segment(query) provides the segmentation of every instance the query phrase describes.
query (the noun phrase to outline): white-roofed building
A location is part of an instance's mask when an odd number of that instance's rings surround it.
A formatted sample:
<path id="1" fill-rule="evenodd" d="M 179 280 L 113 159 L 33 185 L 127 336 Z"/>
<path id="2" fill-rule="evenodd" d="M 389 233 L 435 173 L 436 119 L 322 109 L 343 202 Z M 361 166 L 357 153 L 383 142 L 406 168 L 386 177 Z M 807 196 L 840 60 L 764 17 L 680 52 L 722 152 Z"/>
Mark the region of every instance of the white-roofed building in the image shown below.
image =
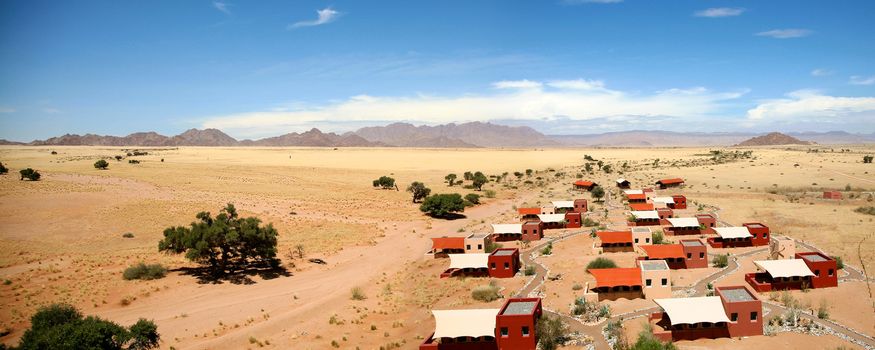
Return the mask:
<path id="1" fill-rule="evenodd" d="M 651 314 L 649 320 L 655 337 L 663 341 L 692 340 L 703 338 L 713 338 L 753 336 L 763 334 L 762 303 L 753 293 L 743 286 L 716 287 L 715 296 L 676 298 L 654 299 L 655 302 L 663 311 Z"/>
<path id="2" fill-rule="evenodd" d="M 729 319 L 725 313 L 720 297 L 715 296 L 705 297 L 671 298 L 665 299 L 655 299 L 654 302 L 662 308 L 669 318 L 672 326 L 680 324 L 686 324 L 690 325 L 698 323 L 710 323 L 729 322 Z"/>
<path id="3" fill-rule="evenodd" d="M 565 215 L 563 214 L 542 214 L 537 216 L 539 217 L 539 218 L 542 222 L 547 223 L 557 223 L 564 222 L 565 220 Z"/>
<path id="4" fill-rule="evenodd" d="M 539 338 L 537 332 L 536 326 L 543 312 L 540 298 L 509 298 L 500 309 L 433 310 L 432 313 L 435 318 L 435 331 L 419 346 L 419 350 L 468 349 L 535 349 Z"/>
<path id="5" fill-rule="evenodd" d="M 433 337 L 438 338 L 451 338 L 470 337 L 474 338 L 487 337 L 495 337 L 495 331 L 496 317 L 500 309 L 471 309 L 467 310 L 432 310 L 436 323 Z"/>
<path id="6" fill-rule="evenodd" d="M 574 201 L 570 201 L 564 200 L 562 201 L 551 201 L 555 209 L 573 209 L 574 207 Z"/>
<path id="7" fill-rule="evenodd" d="M 702 220 L 699 216 L 694 217 L 686 217 L 670 218 L 666 219 L 668 225 L 665 231 L 671 235 L 698 235 L 710 233 L 712 232 L 710 227 L 704 224 Z"/>
<path id="8" fill-rule="evenodd" d="M 493 232 L 495 234 L 517 234 L 522 235 L 522 228 L 523 224 L 492 224 Z"/>
<path id="9" fill-rule="evenodd" d="M 747 227 L 742 226 L 740 227 L 717 227 L 713 230 L 719 235 L 716 237 L 709 237 L 707 240 L 709 245 L 714 248 L 724 248 L 746 246 L 753 246 L 753 236 Z"/>
<path id="10" fill-rule="evenodd" d="M 693 227 L 698 228 L 700 224 L 696 218 L 684 217 L 686 218 L 668 218 L 667 220 L 672 227 L 681 228 Z"/>
<path id="11" fill-rule="evenodd" d="M 451 261 L 448 267 L 441 275 L 441 278 L 463 275 L 467 276 L 478 277 L 509 278 L 514 277 L 521 267 L 519 256 L 519 250 L 516 248 L 499 248 L 490 253 L 447 254 Z"/>
<path id="12" fill-rule="evenodd" d="M 654 210 L 648 211 L 631 211 L 630 214 L 633 220 L 629 225 L 640 226 L 654 226 L 660 224 L 660 217 L 658 212 Z"/>
<path id="13" fill-rule="evenodd" d="M 753 261 L 759 272 L 745 274 L 745 280 L 757 291 L 762 293 L 774 290 L 817 288 L 837 286 L 837 269 L 835 260 L 820 253 L 814 252 L 796 253 L 795 259 L 765 260 Z"/>

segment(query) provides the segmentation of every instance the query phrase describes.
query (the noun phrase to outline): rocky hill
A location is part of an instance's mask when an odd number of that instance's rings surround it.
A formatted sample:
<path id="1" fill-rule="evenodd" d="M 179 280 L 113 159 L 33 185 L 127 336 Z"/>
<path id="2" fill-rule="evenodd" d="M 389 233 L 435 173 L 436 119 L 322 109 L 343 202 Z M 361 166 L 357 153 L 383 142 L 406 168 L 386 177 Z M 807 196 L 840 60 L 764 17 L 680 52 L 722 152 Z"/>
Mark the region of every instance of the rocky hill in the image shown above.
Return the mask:
<path id="1" fill-rule="evenodd" d="M 333 147 L 362 147 L 385 146 L 381 143 L 368 141 L 354 134 L 340 135 L 333 133 L 323 133 L 316 128 L 303 133 L 293 133 L 257 140 L 247 140 L 239 141 L 217 129 L 190 129 L 178 135 L 170 137 L 153 132 L 138 132 L 123 137 L 88 134 L 83 135 L 69 134 L 44 140 L 33 141 L 28 145 L 82 145 L 105 146 L 139 146 L 162 147 L 189 146 L 217 146 L 221 147 L 240 146 L 272 146 Z"/>
<path id="2" fill-rule="evenodd" d="M 314 128 L 304 133 L 290 133 L 279 136 L 252 141 L 253 140 L 244 140 L 240 144 L 246 146 L 290 147 L 292 146 L 313 147 L 364 147 L 385 146 L 382 143 L 369 141 L 357 135 L 348 133 L 343 135 L 339 135 L 335 133 L 323 133 L 318 129 Z"/>
<path id="3" fill-rule="evenodd" d="M 386 126 L 361 128 L 354 133 L 370 141 L 379 142 L 389 145 L 411 147 L 525 147 L 559 145 L 559 143 L 547 136 L 529 127 L 523 126 L 514 127 L 480 122 L 473 122 L 460 124 L 453 123 L 434 126 L 421 125 L 417 126 L 407 123 L 394 123 Z"/>
<path id="4" fill-rule="evenodd" d="M 744 147 L 749 146 L 761 146 L 784 145 L 809 145 L 813 143 L 809 141 L 803 141 L 791 136 L 777 132 L 773 132 L 768 134 L 751 138 L 735 145 Z"/>

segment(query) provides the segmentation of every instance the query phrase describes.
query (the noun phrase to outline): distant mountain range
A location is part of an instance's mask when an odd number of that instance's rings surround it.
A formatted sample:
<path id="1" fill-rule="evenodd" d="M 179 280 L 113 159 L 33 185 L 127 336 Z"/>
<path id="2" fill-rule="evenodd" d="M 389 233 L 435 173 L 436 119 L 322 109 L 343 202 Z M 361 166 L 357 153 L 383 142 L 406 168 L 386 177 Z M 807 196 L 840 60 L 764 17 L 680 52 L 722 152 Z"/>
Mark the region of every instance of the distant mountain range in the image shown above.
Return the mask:
<path id="1" fill-rule="evenodd" d="M 765 134 L 759 133 L 717 133 L 650 131 L 629 131 L 582 135 L 545 135 L 527 126 L 507 126 L 490 123 L 474 122 L 459 124 L 452 123 L 434 126 L 417 126 L 405 123 L 395 123 L 384 126 L 368 127 L 342 134 L 325 133 L 315 128 L 303 133 L 292 133 L 256 140 L 238 140 L 217 129 L 191 129 L 175 136 L 166 136 L 153 132 L 138 132 L 123 137 L 89 134 L 81 135 L 69 134 L 28 143 L 0 140 L 0 145 L 73 145 L 161 147 L 176 146 L 203 146 L 222 147 L 245 146 L 290 147 L 414 147 L 447 148 L 498 147 L 512 148 L 545 147 L 633 147 L 763 145 L 786 144 L 806 144 L 810 142 L 825 144 L 875 143 L 875 134 L 854 134 L 843 132 Z"/>

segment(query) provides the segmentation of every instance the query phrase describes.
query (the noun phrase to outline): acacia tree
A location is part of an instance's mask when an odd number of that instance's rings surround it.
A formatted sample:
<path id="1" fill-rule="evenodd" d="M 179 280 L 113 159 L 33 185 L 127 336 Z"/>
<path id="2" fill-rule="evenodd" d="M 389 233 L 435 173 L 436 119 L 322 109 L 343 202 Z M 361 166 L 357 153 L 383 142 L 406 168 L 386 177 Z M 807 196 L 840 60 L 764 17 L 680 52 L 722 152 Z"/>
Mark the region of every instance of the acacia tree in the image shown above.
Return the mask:
<path id="1" fill-rule="evenodd" d="M 482 186 L 488 182 L 488 178 L 482 173 L 478 171 L 473 175 L 472 179 L 472 183 L 475 188 L 479 191 L 482 190 Z"/>
<path id="2" fill-rule="evenodd" d="M 450 213 L 463 212 L 465 207 L 464 202 L 461 195 L 457 193 L 451 194 L 438 194 L 427 197 L 420 206 L 420 210 L 428 214 L 433 217 L 446 217 L 450 215 Z"/>
<path id="3" fill-rule="evenodd" d="M 426 197 L 430 194 L 431 190 L 422 183 L 417 181 L 413 182 L 407 189 L 407 191 L 412 193 L 413 197 L 413 204 L 420 200 Z"/>
<path id="4" fill-rule="evenodd" d="M 473 180 L 474 174 L 472 172 L 468 171 L 467 171 L 463 173 L 464 180 Z"/>
<path id="5" fill-rule="evenodd" d="M 452 173 L 445 176 L 445 180 L 451 188 L 454 184 L 457 177 L 457 175 Z"/>
<path id="6" fill-rule="evenodd" d="M 390 189 L 395 187 L 395 179 L 387 176 L 381 176 L 381 177 L 375 180 L 373 180 L 373 187 L 380 187 L 384 189 Z"/>
<path id="7" fill-rule="evenodd" d="M 140 319 L 133 325 L 127 328 L 110 321 L 101 319 L 93 316 L 85 317 L 74 307 L 66 304 L 54 304 L 49 306 L 40 308 L 31 318 L 31 328 L 25 331 L 18 348 L 23 349 L 59 349 L 63 350 L 84 349 L 135 350 L 143 350 L 157 348 L 160 340 L 160 335 L 157 331 L 157 327 L 152 321 Z"/>
<path id="8" fill-rule="evenodd" d="M 216 274 L 223 274 L 234 271 L 237 267 L 244 268 L 253 265 L 277 267 L 279 262 L 276 258 L 278 233 L 272 224 L 261 226 L 261 220 L 255 217 L 239 218 L 235 207 L 229 203 L 214 219 L 209 212 L 201 212 L 196 215 L 197 221 L 191 223 L 189 227 L 180 226 L 164 229 L 164 239 L 159 242 L 159 251 L 178 254 L 184 253 L 188 259 L 207 266 Z"/>
<path id="9" fill-rule="evenodd" d="M 103 159 L 100 159 L 94 163 L 94 166 L 96 169 L 105 170 L 107 169 L 109 165 L 107 161 Z"/>
<path id="10" fill-rule="evenodd" d="M 27 168 L 19 171 L 21 176 L 20 179 L 21 180 L 27 179 L 33 181 L 37 181 L 41 178 L 41 174 L 37 171 L 33 169 L 29 168 Z"/>
<path id="11" fill-rule="evenodd" d="M 604 198 L 605 193 L 604 189 L 600 186 L 597 186 L 593 188 L 591 192 L 591 195 L 598 200 L 600 200 L 603 196 Z"/>
<path id="12" fill-rule="evenodd" d="M 8 168 L 6 168 L 0 161 L 0 175 L 8 173 Z"/>

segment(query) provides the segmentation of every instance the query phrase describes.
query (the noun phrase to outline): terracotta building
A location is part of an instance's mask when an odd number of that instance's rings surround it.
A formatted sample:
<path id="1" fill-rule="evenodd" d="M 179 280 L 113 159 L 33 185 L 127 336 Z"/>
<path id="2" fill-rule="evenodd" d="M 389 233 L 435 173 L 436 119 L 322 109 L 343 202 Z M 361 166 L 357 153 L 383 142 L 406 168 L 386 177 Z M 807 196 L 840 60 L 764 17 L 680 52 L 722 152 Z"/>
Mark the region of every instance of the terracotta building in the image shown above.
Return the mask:
<path id="1" fill-rule="evenodd" d="M 661 307 L 663 311 L 650 314 L 649 319 L 655 337 L 663 341 L 693 340 L 703 338 L 713 339 L 730 337 L 734 338 L 763 335 L 763 320 L 762 303 L 755 294 L 743 286 L 728 286 L 715 288 L 715 296 L 680 298 L 656 299 L 655 302 Z"/>
<path id="2" fill-rule="evenodd" d="M 668 265 L 671 269 L 680 269 L 703 268 L 708 267 L 708 261 L 707 248 L 701 241 L 694 239 L 689 240 L 682 240 L 676 244 L 642 245 L 641 249 L 645 252 L 646 256 L 638 258 L 641 260 L 665 260 Z"/>
<path id="3" fill-rule="evenodd" d="M 573 183 L 573 187 L 576 189 L 590 191 L 597 186 L 599 186 L 597 184 L 591 181 L 582 180 L 578 180 Z"/>
<path id="4" fill-rule="evenodd" d="M 832 258 L 818 252 L 795 253 L 795 259 L 754 261 L 760 272 L 745 274 L 745 281 L 749 283 L 753 289 L 761 293 L 775 290 L 834 287 L 838 285 L 838 276 L 837 262 Z"/>
<path id="5" fill-rule="evenodd" d="M 680 186 L 684 184 L 684 180 L 680 178 L 672 178 L 668 179 L 664 179 L 656 181 L 656 185 L 661 189 L 665 189 L 671 187 L 676 187 Z"/>
<path id="6" fill-rule="evenodd" d="M 419 346 L 419 350 L 531 350 L 536 348 L 538 341 L 537 324 L 543 312 L 540 298 L 509 298 L 500 309 L 435 310 L 431 311 L 435 318 L 435 331 Z"/>
<path id="7" fill-rule="evenodd" d="M 441 278 L 453 277 L 457 276 L 480 277 L 507 278 L 514 277 L 519 270 L 521 265 L 519 257 L 519 250 L 515 248 L 502 248 L 496 250 L 491 253 L 449 254 L 450 262 L 450 266 L 441 274 Z"/>

